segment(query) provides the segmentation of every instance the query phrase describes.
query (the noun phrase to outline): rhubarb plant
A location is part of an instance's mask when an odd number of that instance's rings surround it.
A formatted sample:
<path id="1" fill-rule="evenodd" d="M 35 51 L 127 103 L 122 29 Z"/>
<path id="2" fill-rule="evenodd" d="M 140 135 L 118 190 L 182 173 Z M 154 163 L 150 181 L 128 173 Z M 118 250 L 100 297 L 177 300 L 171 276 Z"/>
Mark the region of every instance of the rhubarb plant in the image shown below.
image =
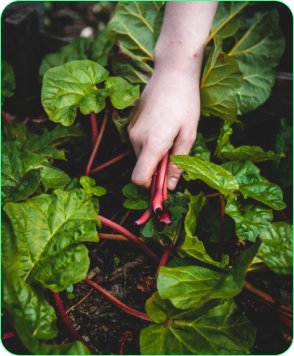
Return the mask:
<path id="1" fill-rule="evenodd" d="M 285 189 L 292 184 L 292 129 L 287 119 L 277 116 L 278 130 L 270 148 L 253 144 L 246 134 L 238 146 L 237 132 L 247 126 L 245 113 L 253 111 L 268 99 L 275 77 L 275 69 L 283 52 L 285 43 L 279 27 L 277 10 L 259 11 L 259 2 L 220 2 L 208 40 L 200 83 L 201 113 L 197 137 L 189 155 L 170 155 L 168 151 L 156 169 L 149 192 L 129 183 L 122 189 L 125 199 L 123 207 L 136 214 L 134 231 L 140 232 L 140 236 L 104 216 L 100 210 L 98 198 L 106 194 L 108 190 L 96 184 L 96 173 L 126 156 L 130 150 L 95 168 L 94 161 L 108 121 L 114 123 L 124 144 L 128 144 L 128 115 L 153 72 L 153 51 L 163 20 L 164 2 L 118 2 L 114 15 L 103 32 L 99 32 L 94 40 L 79 38 L 44 58 L 39 70 L 42 81 L 41 101 L 48 118 L 55 123 L 54 129 L 36 133 L 22 123 L 5 122 L 2 135 L 2 289 L 3 311 L 26 348 L 33 354 L 95 354 L 93 350 L 74 329 L 64 311 L 59 293 L 84 280 L 122 310 L 151 324 L 140 332 L 140 349 L 142 354 L 249 354 L 254 342 L 257 329 L 239 308 L 236 298 L 244 289 L 253 290 L 248 283 L 260 269 L 281 275 L 291 274 L 293 267 L 293 229 L 283 210 L 287 208 L 284 198 Z M 157 268 L 153 281 L 154 286 L 145 305 L 146 313 L 130 308 L 87 277 L 89 258 L 85 242 L 97 242 L 102 225 L 125 237 L 143 251 Z M 67 160 L 62 144 L 85 136 L 81 129 L 86 119 L 83 115 L 90 115 L 93 150 L 84 174 L 77 179 L 55 166 L 55 160 Z M 50 340 L 57 335 L 56 314 L 45 296 L 51 290 L 59 312 L 68 329 L 78 341 L 62 345 L 50 345 Z M 167 191 L 167 167 L 169 160 L 184 171 L 179 190 L 173 193 Z M 11 69 L 2 74 L 2 93 L 7 97 L 11 96 L 14 88 Z M 237 258 L 230 254 L 230 244 L 244 246 Z M 268 296 L 267 302 L 274 303 L 278 313 L 283 306 Z M 96 123 L 103 117 L 101 127 Z"/>

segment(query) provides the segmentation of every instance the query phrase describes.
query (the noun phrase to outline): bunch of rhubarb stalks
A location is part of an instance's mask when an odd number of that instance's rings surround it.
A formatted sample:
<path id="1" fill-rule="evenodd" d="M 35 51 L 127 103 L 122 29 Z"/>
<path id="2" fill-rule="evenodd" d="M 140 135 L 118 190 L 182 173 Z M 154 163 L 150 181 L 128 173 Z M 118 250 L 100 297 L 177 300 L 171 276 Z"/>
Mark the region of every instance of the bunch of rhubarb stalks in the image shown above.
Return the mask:
<path id="1" fill-rule="evenodd" d="M 162 160 L 160 162 L 152 178 L 150 193 L 150 201 L 149 205 L 147 209 L 138 220 L 134 221 L 136 225 L 140 225 L 144 224 L 149 220 L 153 213 L 154 213 L 159 217 L 159 221 L 167 225 L 171 224 L 170 216 L 166 210 L 163 206 L 163 202 L 168 199 L 167 184 L 167 169 L 169 158 L 169 153 L 166 153 Z"/>

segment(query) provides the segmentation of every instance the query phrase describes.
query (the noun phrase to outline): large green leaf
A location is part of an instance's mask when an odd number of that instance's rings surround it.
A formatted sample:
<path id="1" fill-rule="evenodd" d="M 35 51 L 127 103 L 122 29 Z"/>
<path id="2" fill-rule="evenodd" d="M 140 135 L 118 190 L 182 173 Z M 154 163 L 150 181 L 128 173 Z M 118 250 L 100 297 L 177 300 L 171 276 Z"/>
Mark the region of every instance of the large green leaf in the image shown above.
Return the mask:
<path id="1" fill-rule="evenodd" d="M 106 29 L 103 29 L 96 34 L 94 39 L 91 45 L 91 50 L 90 59 L 98 63 L 103 66 L 107 66 L 107 58 L 111 45 L 107 38 L 106 33 Z"/>
<path id="2" fill-rule="evenodd" d="M 113 17 L 109 22 L 107 26 L 107 36 L 113 44 L 117 40 L 127 49 L 131 51 L 142 60 L 153 60 L 153 51 L 155 43 L 154 23 L 163 3 L 158 1 L 148 2 L 136 2 L 138 1 L 128 2 L 122 1 L 117 4 L 115 13 Z"/>
<path id="3" fill-rule="evenodd" d="M 240 146 L 236 148 L 231 144 L 229 138 L 233 133 L 233 131 L 229 123 L 224 123 L 223 127 L 222 127 L 220 135 L 217 141 L 217 146 L 215 154 L 216 156 L 224 161 L 239 160 L 248 160 L 254 162 L 258 162 L 270 160 L 276 160 L 284 157 L 284 153 L 276 153 L 272 151 L 265 152 L 261 147 L 257 146 Z"/>
<path id="4" fill-rule="evenodd" d="M 262 242 L 258 254 L 267 265 L 271 269 L 276 273 L 281 274 L 293 274 L 293 227 L 284 222 L 277 222 L 268 226 L 261 231 L 260 238 Z"/>
<path id="5" fill-rule="evenodd" d="M 250 161 L 233 161 L 222 164 L 222 166 L 233 174 L 237 180 L 240 186 L 240 190 L 242 193 L 245 199 L 250 198 L 257 200 L 266 205 L 267 205 L 276 210 L 280 210 L 285 209 L 286 205 L 283 201 L 283 196 L 282 191 L 279 186 L 270 182 L 259 174 L 260 170 Z"/>
<path id="6" fill-rule="evenodd" d="M 255 337 L 255 328 L 239 311 L 233 300 L 213 301 L 196 310 L 185 311 L 174 308 L 168 301 L 160 299 L 156 292 L 146 303 L 146 310 L 148 314 L 155 322 L 141 331 L 140 338 L 140 348 L 143 355 L 215 355 L 241 354 L 248 353 L 253 344 Z"/>
<path id="7" fill-rule="evenodd" d="M 122 191 L 124 195 L 127 199 L 125 200 L 123 204 L 125 208 L 130 209 L 138 209 L 138 210 L 147 208 L 149 204 L 149 196 L 147 191 L 143 189 L 132 183 L 130 183 L 123 187 Z"/>
<path id="8" fill-rule="evenodd" d="M 211 162 L 206 162 L 196 157 L 192 157 L 183 155 L 179 155 L 175 156 L 171 155 L 170 158 L 173 163 L 178 167 L 184 170 L 188 174 L 190 178 L 194 180 L 199 179 L 203 181 L 211 187 L 219 191 L 224 194 L 228 194 L 234 196 L 234 192 L 238 190 L 239 186 L 237 181 L 233 175 L 226 169 Z"/>
<path id="9" fill-rule="evenodd" d="M 267 13 L 261 14 L 255 19 L 252 25 L 237 42 L 227 55 L 234 57 L 237 60 L 240 70 L 243 74 L 243 82 L 237 96 L 239 114 L 242 114 L 253 110 L 263 103 L 269 97 L 275 78 L 274 66 L 276 67 L 283 53 L 285 45 L 285 41 L 278 24 L 279 18 L 277 10 L 273 10 Z"/>
<path id="10" fill-rule="evenodd" d="M 81 342 L 75 342 L 70 344 L 56 345 L 45 344 L 40 341 L 43 339 L 48 340 L 56 336 L 57 330 L 54 325 L 57 319 L 54 309 L 50 306 L 45 298 L 42 290 L 35 286 L 33 287 L 24 282 L 20 278 L 10 275 L 4 274 L 2 278 L 2 306 L 6 317 L 13 326 L 15 331 L 27 350 L 36 355 L 71 355 L 75 354 L 82 355 L 86 355 L 90 354 L 86 347 Z"/>
<path id="11" fill-rule="evenodd" d="M 176 251 L 180 257 L 184 257 L 188 257 L 187 256 L 195 258 L 199 260 L 216 266 L 223 267 L 228 264 L 228 256 L 224 255 L 221 262 L 216 261 L 212 259 L 210 255 L 206 251 L 205 246 L 203 242 L 199 240 L 197 236 L 195 236 L 198 218 L 201 211 L 203 207 L 206 203 L 206 200 L 201 192 L 201 194 L 194 196 L 190 195 L 189 210 L 185 218 L 184 225 L 185 231 L 185 235 L 183 240 L 177 247 Z"/>
<path id="12" fill-rule="evenodd" d="M 230 272 L 218 271 L 205 267 L 186 264 L 182 263 L 178 266 L 174 263 L 173 267 L 161 267 L 159 273 L 157 283 L 158 292 L 161 298 L 170 300 L 173 305 L 177 308 L 184 309 L 198 308 L 209 300 L 219 298 L 230 298 L 239 294 L 242 289 L 247 269 L 257 252 L 260 243 L 256 242 L 251 248 L 246 250 L 239 256 Z"/>
<path id="13" fill-rule="evenodd" d="M 242 82 L 242 74 L 235 59 L 225 54 L 221 49 L 222 43 L 221 38 L 217 36 L 214 39 L 214 45 L 211 50 L 209 57 L 205 65 L 200 85 L 201 111 L 204 115 L 212 115 L 217 116 L 228 122 L 235 122 L 237 115 L 237 107 L 236 96 Z"/>
<path id="14" fill-rule="evenodd" d="M 96 113 L 100 112 L 105 107 L 105 98 L 109 95 L 110 90 L 98 89 L 96 85 L 104 81 L 108 75 L 108 71 L 98 64 L 92 61 L 86 60 L 75 60 L 49 70 L 44 74 L 41 98 L 43 106 L 50 119 L 56 122 L 60 122 L 65 126 L 69 126 L 74 122 L 78 107 L 83 114 L 88 114 L 92 111 Z"/>
<path id="15" fill-rule="evenodd" d="M 211 32 L 208 40 L 212 39 L 215 35 L 219 35 L 223 38 L 234 36 L 238 30 L 242 27 L 244 20 L 241 14 L 246 7 L 250 2 L 248 1 L 223 1 L 219 3 L 214 19 L 211 29 Z"/>
<path id="16" fill-rule="evenodd" d="M 90 241 L 98 241 L 96 226 L 99 222 L 97 215 L 89 197 L 83 190 L 77 189 L 67 192 L 56 189 L 52 195 L 41 195 L 30 199 L 22 203 L 6 203 L 4 209 L 11 226 L 7 226 L 2 237 L 2 260 L 5 273 L 18 276 L 28 283 L 35 281 L 45 287 L 55 291 L 60 291 L 84 278 L 90 265 L 86 247 L 79 242 Z"/>
<path id="17" fill-rule="evenodd" d="M 10 97 L 13 95 L 15 87 L 15 78 L 13 70 L 10 64 L 8 64 L 5 60 L 1 60 L 1 106 L 3 105 L 5 97 Z"/>
<path id="18" fill-rule="evenodd" d="M 259 234 L 264 228 L 270 224 L 273 218 L 272 210 L 267 208 L 261 204 L 257 204 L 252 202 L 246 202 L 239 198 L 236 202 L 230 197 L 228 197 L 226 205 L 225 211 L 235 222 L 235 228 L 236 234 L 239 239 L 252 241 L 254 242 Z"/>

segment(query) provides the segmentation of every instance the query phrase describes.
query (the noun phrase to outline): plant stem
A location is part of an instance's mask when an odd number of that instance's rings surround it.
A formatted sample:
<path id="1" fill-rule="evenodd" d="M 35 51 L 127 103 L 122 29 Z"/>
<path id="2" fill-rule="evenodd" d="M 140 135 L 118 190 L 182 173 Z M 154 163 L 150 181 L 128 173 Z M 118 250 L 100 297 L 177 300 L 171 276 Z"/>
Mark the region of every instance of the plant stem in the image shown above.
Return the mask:
<path id="1" fill-rule="evenodd" d="M 53 292 L 53 296 L 58 310 L 64 323 L 68 330 L 74 338 L 80 341 L 90 350 L 91 354 L 97 354 L 97 352 L 90 347 L 79 334 L 75 329 L 72 324 L 65 311 L 62 303 L 61 300 L 60 296 L 58 292 Z"/>
<path id="2" fill-rule="evenodd" d="M 16 336 L 15 332 L 11 331 L 13 332 L 4 333 L 1 337 L 2 342 L 4 340 L 5 340 L 16 337 Z"/>
<path id="3" fill-rule="evenodd" d="M 224 196 L 225 195 L 221 194 L 221 213 L 220 230 L 219 247 L 219 253 L 218 258 L 220 262 L 222 258 L 222 257 L 224 241 L 224 226 L 225 208 L 225 201 Z"/>
<path id="4" fill-rule="evenodd" d="M 92 131 L 92 146 L 94 147 L 96 141 L 98 136 L 98 128 L 96 115 L 93 111 L 92 113 L 91 111 L 90 116 Z"/>
<path id="5" fill-rule="evenodd" d="M 127 340 L 127 336 L 125 335 L 123 335 L 120 341 L 120 344 L 119 355 L 124 355 L 124 347 L 125 343 Z"/>
<path id="6" fill-rule="evenodd" d="M 108 227 L 116 231 L 124 236 L 141 248 L 147 254 L 158 264 L 159 260 L 155 253 L 137 237 L 129 231 L 121 226 L 110 220 L 98 214 L 98 216 L 102 223 L 103 224 Z"/>
<path id="7" fill-rule="evenodd" d="M 284 211 L 285 210 L 279 210 L 281 211 L 277 211 L 277 212 L 281 219 L 285 221 L 287 223 L 289 223 L 288 219 Z"/>
<path id="8" fill-rule="evenodd" d="M 103 288 L 91 280 L 87 278 L 83 280 L 93 287 L 106 297 L 109 301 L 118 307 L 122 310 L 129 314 L 141 319 L 152 322 L 152 321 L 148 316 L 148 315 L 142 312 L 140 312 L 126 305 L 120 301 L 108 292 Z"/>
<path id="9" fill-rule="evenodd" d="M 292 330 L 293 328 L 293 321 L 288 318 L 288 317 L 284 315 L 279 313 L 278 316 L 279 320 L 290 329 Z"/>
<path id="10" fill-rule="evenodd" d="M 245 288 L 254 294 L 258 296 L 266 302 L 272 304 L 276 303 L 275 302 L 273 298 L 269 295 L 262 291 L 258 289 L 245 280 L 244 283 L 244 288 Z"/>
<path id="11" fill-rule="evenodd" d="M 221 193 L 215 193 L 211 194 L 205 195 L 203 196 L 208 199 L 209 198 L 217 197 L 221 195 Z"/>
<path id="12" fill-rule="evenodd" d="M 68 314 L 68 312 L 72 310 L 82 303 L 86 298 L 87 300 L 87 297 L 91 294 L 94 289 L 93 288 L 85 295 L 87 296 L 85 296 L 78 302 L 74 305 L 72 306 L 67 310 L 66 309 L 66 314 Z"/>
<path id="13" fill-rule="evenodd" d="M 124 241 L 129 242 L 129 240 L 122 235 L 114 234 L 108 234 L 100 233 L 98 234 L 99 238 L 106 240 L 111 240 Z"/>
<path id="14" fill-rule="evenodd" d="M 160 218 L 160 222 L 161 222 L 167 225 L 171 224 L 171 221 L 170 216 L 166 209 L 164 207 L 163 212 Z M 168 199 L 167 181 L 167 174 L 165 177 L 163 188 L 163 202 Z"/>
<path id="15" fill-rule="evenodd" d="M 89 175 L 90 175 L 97 172 L 102 170 L 119 161 L 134 151 L 131 149 L 127 151 L 110 160 L 103 164 L 91 170 L 90 169 Z"/>
<path id="16" fill-rule="evenodd" d="M 169 158 L 169 152 L 167 152 L 161 161 L 159 165 L 156 183 L 155 193 L 153 199 L 153 208 L 154 212 L 157 212 L 158 210 L 162 211 L 163 195 L 163 188 L 166 175 L 168 162 Z"/>
<path id="17" fill-rule="evenodd" d="M 7 114 L 1 109 L 1 114 L 5 122 L 8 123 L 11 121 Z"/>
<path id="18" fill-rule="evenodd" d="M 172 242 L 167 246 L 165 246 L 162 256 L 157 269 L 154 279 L 156 281 L 157 279 L 160 268 L 160 267 L 165 266 L 169 258 L 171 250 L 172 250 L 173 246 L 174 246 Z"/>
<path id="19" fill-rule="evenodd" d="M 101 141 L 105 128 L 108 116 L 108 111 L 106 111 L 105 114 L 101 128 L 98 136 L 94 147 L 92 152 L 88 163 L 86 169 L 85 175 L 87 175 L 88 176 L 91 169 L 92 164 L 99 147 Z"/>

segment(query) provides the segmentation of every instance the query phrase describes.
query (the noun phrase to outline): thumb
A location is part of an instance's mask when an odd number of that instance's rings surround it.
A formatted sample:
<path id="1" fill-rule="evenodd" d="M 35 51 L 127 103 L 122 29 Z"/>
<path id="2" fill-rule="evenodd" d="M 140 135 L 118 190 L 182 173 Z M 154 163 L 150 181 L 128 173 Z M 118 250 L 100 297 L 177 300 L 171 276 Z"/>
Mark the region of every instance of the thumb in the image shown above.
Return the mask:
<path id="1" fill-rule="evenodd" d="M 181 130 L 175 141 L 173 147 L 171 155 L 188 155 L 193 144 L 196 138 L 196 129 L 195 132 L 189 132 L 188 134 Z M 183 171 L 183 170 L 178 168 L 174 163 L 170 161 L 168 167 L 167 173 L 168 185 L 168 189 L 173 190 L 175 189 L 179 179 Z"/>

